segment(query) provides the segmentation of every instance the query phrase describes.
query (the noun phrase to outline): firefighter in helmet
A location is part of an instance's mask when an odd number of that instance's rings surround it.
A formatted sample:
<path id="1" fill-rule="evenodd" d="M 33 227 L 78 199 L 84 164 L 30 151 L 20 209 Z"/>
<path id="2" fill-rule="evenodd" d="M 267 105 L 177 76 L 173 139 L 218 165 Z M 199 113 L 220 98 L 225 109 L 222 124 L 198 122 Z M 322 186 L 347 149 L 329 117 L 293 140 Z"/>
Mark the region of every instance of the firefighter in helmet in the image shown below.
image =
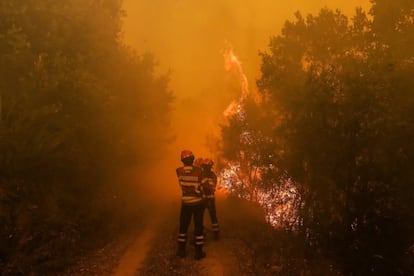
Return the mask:
<path id="1" fill-rule="evenodd" d="M 193 217 L 194 220 L 195 256 L 196 260 L 204 258 L 206 254 L 203 251 L 204 238 L 203 231 L 203 217 L 204 205 L 201 188 L 202 172 L 201 167 L 193 166 L 194 156 L 190 150 L 183 150 L 181 153 L 181 159 L 183 166 L 176 169 L 178 180 L 182 191 L 182 195 L 178 239 L 178 256 L 185 257 L 186 253 L 187 234 L 188 228 Z"/>
<path id="2" fill-rule="evenodd" d="M 215 192 L 217 184 L 217 178 L 216 174 L 212 171 L 212 167 L 214 163 L 211 159 L 205 158 L 201 164 L 203 172 L 202 186 L 205 205 L 205 208 L 207 208 L 209 213 L 213 232 L 215 241 L 219 239 L 219 226 L 216 212 L 215 199 Z"/>
<path id="3" fill-rule="evenodd" d="M 196 161 L 193 162 L 193 166 L 196 166 L 201 168 L 202 164 L 204 160 L 202 157 L 200 157 L 194 160 Z"/>

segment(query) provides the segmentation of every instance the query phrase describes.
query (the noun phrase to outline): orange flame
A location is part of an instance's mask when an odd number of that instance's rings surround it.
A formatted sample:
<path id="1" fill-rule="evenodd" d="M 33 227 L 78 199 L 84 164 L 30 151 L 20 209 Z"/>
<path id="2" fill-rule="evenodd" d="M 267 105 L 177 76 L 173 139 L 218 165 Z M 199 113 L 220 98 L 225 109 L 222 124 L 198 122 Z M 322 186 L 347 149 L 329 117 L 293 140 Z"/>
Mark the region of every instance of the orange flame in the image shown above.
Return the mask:
<path id="1" fill-rule="evenodd" d="M 228 194 L 234 194 L 241 198 L 258 202 L 266 212 L 266 219 L 273 227 L 282 227 L 286 225 L 294 226 L 297 221 L 297 215 L 295 205 L 295 201 L 297 198 L 297 192 L 294 186 L 288 181 L 274 187 L 280 186 L 272 192 L 266 191 L 256 187 L 256 197 L 252 198 L 247 194 L 243 192 L 244 181 L 240 173 L 240 162 L 235 162 L 227 162 L 225 168 L 221 170 L 219 176 L 220 182 L 218 186 L 223 193 Z M 227 42 L 223 53 L 225 70 L 236 74 L 240 79 L 241 94 L 238 98 L 230 103 L 223 113 L 226 118 L 236 115 L 241 120 L 245 119 L 244 103 L 249 95 L 248 83 L 247 78 L 243 71 L 242 65 L 238 58 L 234 53 L 231 44 Z M 240 138 L 244 144 L 251 144 L 251 140 L 250 131 L 241 133 Z M 262 181 L 259 167 L 257 173 L 257 180 Z M 256 95 L 255 101 L 260 102 L 260 97 Z"/>
<path id="2" fill-rule="evenodd" d="M 244 73 L 241 63 L 237 56 L 234 54 L 232 45 L 226 41 L 226 45 L 223 50 L 224 64 L 225 70 L 229 72 L 234 72 L 238 75 L 240 79 L 241 89 L 241 94 L 239 98 L 231 103 L 230 104 L 223 113 L 225 117 L 228 117 L 235 114 L 240 113 L 241 109 L 241 103 L 245 100 L 249 93 L 247 77 Z"/>

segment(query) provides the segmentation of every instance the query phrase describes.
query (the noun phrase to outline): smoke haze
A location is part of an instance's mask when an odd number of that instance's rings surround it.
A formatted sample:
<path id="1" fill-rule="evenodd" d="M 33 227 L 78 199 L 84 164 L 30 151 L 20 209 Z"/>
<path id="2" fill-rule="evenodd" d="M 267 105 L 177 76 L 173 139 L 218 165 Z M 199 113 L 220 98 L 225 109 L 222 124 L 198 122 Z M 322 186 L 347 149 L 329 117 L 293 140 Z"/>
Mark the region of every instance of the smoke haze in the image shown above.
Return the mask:
<path id="1" fill-rule="evenodd" d="M 171 149 L 172 164 L 179 165 L 179 151 L 187 148 L 192 150 L 196 156 L 211 156 L 211 138 L 217 130 L 217 125 L 223 120 L 222 113 L 231 101 L 238 97 L 240 92 L 236 83 L 238 78 L 233 78 L 225 72 L 222 51 L 227 40 L 233 45 L 235 53 L 239 58 L 249 82 L 249 90 L 256 90 L 255 81 L 259 76 L 260 59 L 258 55 L 259 51 L 265 51 L 270 37 L 279 34 L 285 21 L 293 18 L 294 12 L 299 11 L 304 15 L 317 13 L 322 8 L 338 9 L 351 16 L 359 5 L 366 10 L 370 9 L 369 1 L 352 0 L 348 1 L 328 0 L 306 1 L 272 1 L 268 0 L 254 1 L 223 1 L 219 0 L 204 2 L 185 0 L 125 0 L 124 7 L 127 15 L 124 21 L 124 38 L 126 43 L 136 49 L 139 53 L 150 52 L 154 54 L 159 63 L 160 73 L 170 72 L 171 85 L 175 98 L 172 126 L 176 139 Z"/>

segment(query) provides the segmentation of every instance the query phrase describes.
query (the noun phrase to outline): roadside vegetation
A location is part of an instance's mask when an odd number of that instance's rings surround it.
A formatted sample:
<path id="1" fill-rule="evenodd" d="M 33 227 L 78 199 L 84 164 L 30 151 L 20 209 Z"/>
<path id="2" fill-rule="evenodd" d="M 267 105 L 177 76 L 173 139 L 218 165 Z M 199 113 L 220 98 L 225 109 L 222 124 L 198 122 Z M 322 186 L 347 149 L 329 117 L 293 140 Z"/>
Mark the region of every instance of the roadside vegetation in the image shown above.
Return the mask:
<path id="1" fill-rule="evenodd" d="M 337 271 L 346 275 L 409 275 L 413 273 L 414 187 L 413 183 L 414 147 L 414 81 L 414 52 L 410 44 L 414 39 L 414 4 L 408 1 L 375 0 L 369 13 L 358 8 L 351 18 L 337 11 L 322 8 L 317 15 L 296 13 L 295 19 L 286 22 L 280 35 L 270 38 L 269 48 L 261 53 L 262 60 L 261 77 L 257 80 L 261 101 L 249 97 L 241 103 L 240 111 L 229 118 L 227 123 L 222 126 L 219 144 L 222 175 L 233 175 L 231 181 L 225 184 L 234 195 L 260 203 L 265 209 L 272 205 L 272 210 L 280 204 L 284 204 L 282 196 L 294 191 L 294 200 L 289 201 L 296 212 L 275 219 L 278 227 L 299 235 L 289 243 L 296 246 L 295 251 L 283 254 L 283 258 L 326 261 Z M 293 185 L 295 190 L 287 190 L 286 184 Z"/>
<path id="2" fill-rule="evenodd" d="M 222 176 L 231 171 L 232 178 L 225 178 L 230 197 L 217 208 L 224 239 L 241 261 L 233 264 L 246 275 L 414 275 L 414 56 L 414 2 L 403 0 L 372 0 L 370 12 L 357 9 L 352 17 L 324 7 L 318 14 L 303 15 L 299 12 L 269 39 L 269 49 L 262 49 L 261 75 L 257 81 L 260 98 L 247 97 L 240 101 L 238 112 L 228 117 L 221 129 L 217 150 L 217 173 Z M 172 138 L 169 127 L 173 98 L 169 86 L 169 76 L 156 74 L 156 59 L 150 54 L 139 55 L 123 43 L 121 32 L 123 13 L 120 0 L 1 0 L 0 6 L 0 270 L 5 275 L 41 275 L 61 272 L 85 254 L 107 246 L 130 228 L 137 229 L 147 221 L 148 198 L 143 184 L 137 182 L 136 176 L 149 171 L 147 166 L 159 161 L 164 148 Z M 174 220 L 161 230 L 142 272 L 155 275 L 195 274 L 201 264 L 189 259 L 177 264 Z M 281 213 L 270 213 L 280 207 Z"/>
<path id="3" fill-rule="evenodd" d="M 168 75 L 161 76 L 154 74 L 155 62 L 151 55 L 139 56 L 123 44 L 120 34 L 123 14 L 120 0 L 95 1 L 73 0 L 31 0 L 25 1 L 5 0 L 0 2 L 0 245 L 0 271 L 23 275 L 49 273 L 66 266 L 73 256 L 102 245 L 128 221 L 140 221 L 141 212 L 130 202 L 140 196 L 139 189 L 125 184 L 130 180 L 124 174 L 130 169 L 143 170 L 144 163 L 157 157 L 168 137 L 168 118 L 172 96 L 168 86 Z"/>

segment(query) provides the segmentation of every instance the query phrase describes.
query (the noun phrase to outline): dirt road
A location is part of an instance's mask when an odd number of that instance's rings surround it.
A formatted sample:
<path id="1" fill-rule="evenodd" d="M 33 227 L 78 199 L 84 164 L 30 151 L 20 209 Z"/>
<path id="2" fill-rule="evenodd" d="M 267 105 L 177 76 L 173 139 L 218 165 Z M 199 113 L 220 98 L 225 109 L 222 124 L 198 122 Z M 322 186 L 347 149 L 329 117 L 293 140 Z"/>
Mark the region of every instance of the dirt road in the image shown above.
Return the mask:
<path id="1" fill-rule="evenodd" d="M 135 238 L 122 256 L 119 262 L 112 275 L 115 276 L 132 276 L 136 275 L 141 266 L 143 266 L 145 260 L 148 252 L 152 245 L 155 234 L 160 227 L 161 221 L 160 219 L 155 219 L 149 223 L 141 234 Z"/>
<path id="2" fill-rule="evenodd" d="M 88 268 L 88 261 L 83 262 L 83 267 L 72 270 L 77 271 L 76 275 L 132 276 L 143 275 L 198 275 L 202 276 L 239 275 L 257 275 L 254 271 L 254 251 L 250 247 L 247 239 L 243 238 L 243 222 L 240 218 L 235 218 L 232 214 L 232 209 L 227 206 L 225 198 L 219 198 L 217 202 L 218 213 L 221 230 L 220 240 L 216 241 L 213 237 L 207 212 L 205 214 L 205 220 L 206 242 L 204 247 L 207 257 L 201 260 L 194 260 L 194 247 L 187 244 L 187 255 L 184 259 L 176 256 L 177 245 L 176 238 L 178 226 L 179 206 L 178 201 L 156 215 L 141 228 L 136 230 L 137 235 L 130 235 L 121 240 L 115 250 L 107 249 L 103 255 L 110 255 L 103 258 L 92 258 Z M 191 240 L 193 226 L 190 224 L 189 235 Z M 239 224 L 235 225 L 236 219 Z"/>
<path id="3" fill-rule="evenodd" d="M 194 259 L 194 247 L 187 244 L 187 256 L 181 259 L 175 255 L 177 248 L 176 237 L 178 226 L 179 204 L 174 205 L 170 208 L 169 212 L 165 213 L 163 219 L 151 224 L 153 234 L 143 234 L 136 244 L 144 244 L 143 247 L 131 246 L 130 251 L 126 253 L 120 263 L 128 263 L 125 259 L 135 255 L 135 274 L 122 274 L 125 275 L 200 275 L 204 276 L 237 275 L 254 275 L 252 262 L 253 258 L 253 251 L 246 242 L 234 235 L 234 231 L 228 231 L 234 226 L 230 218 L 232 211 L 225 206 L 226 199 L 223 197 L 218 199 L 217 206 L 221 230 L 221 238 L 217 241 L 213 239 L 209 218 L 206 211 L 204 220 L 206 236 L 206 242 L 204 246 L 204 250 L 207 254 L 206 258 L 198 261 Z M 190 240 L 192 236 L 192 224 L 188 232 Z M 146 256 L 142 258 L 144 250 Z M 139 258 L 140 264 L 136 265 Z M 151 241 L 144 241 L 149 238 Z"/>

